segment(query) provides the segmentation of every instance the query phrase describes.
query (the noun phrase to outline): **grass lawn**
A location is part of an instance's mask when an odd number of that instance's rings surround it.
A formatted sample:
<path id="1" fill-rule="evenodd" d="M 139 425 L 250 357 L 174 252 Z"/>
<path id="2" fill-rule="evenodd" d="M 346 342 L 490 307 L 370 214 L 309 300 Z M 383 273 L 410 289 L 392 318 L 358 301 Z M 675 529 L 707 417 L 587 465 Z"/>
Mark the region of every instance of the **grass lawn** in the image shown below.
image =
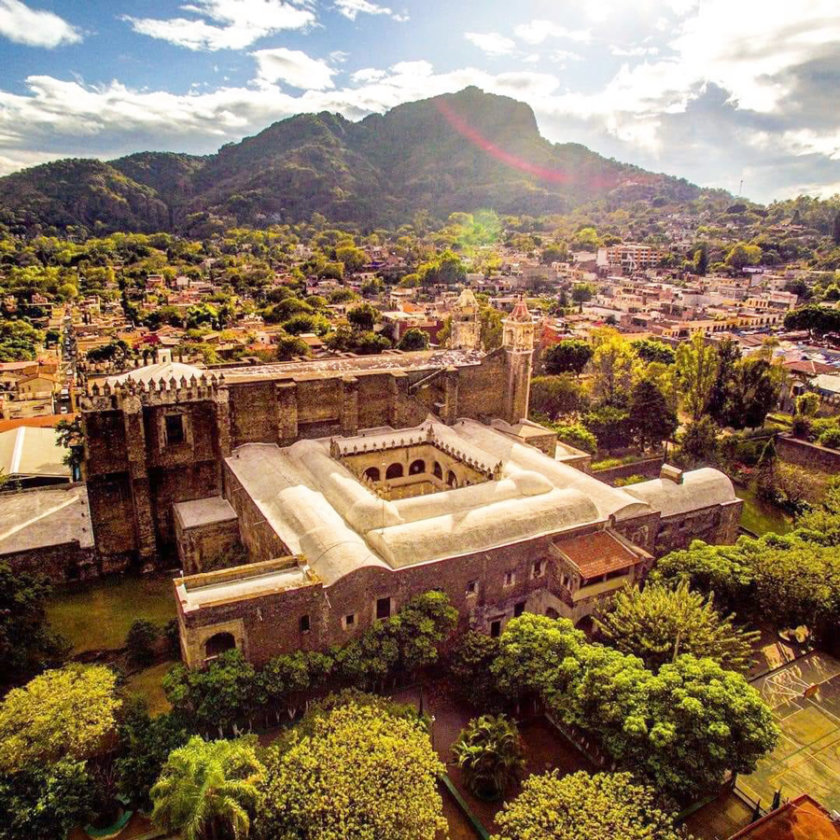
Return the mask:
<path id="1" fill-rule="evenodd" d="M 748 530 L 754 532 L 760 536 L 768 532 L 773 532 L 783 534 L 789 532 L 793 527 L 792 519 L 775 505 L 769 504 L 757 498 L 753 489 L 736 485 L 735 490 L 738 497 L 744 500 L 744 505 L 741 518 L 741 525 Z"/>
<path id="2" fill-rule="evenodd" d="M 172 661 L 166 661 L 137 673 L 128 678 L 126 684 L 127 691 L 141 696 L 147 701 L 149 713 L 152 716 L 163 714 L 171 710 L 171 706 L 165 696 L 162 685 L 163 678 L 171 667 L 176 663 Z"/>
<path id="3" fill-rule="evenodd" d="M 177 615 L 171 579 L 167 577 L 125 577 L 94 581 L 54 592 L 47 606 L 47 617 L 53 628 L 71 642 L 74 653 L 121 648 L 131 625 L 136 618 L 145 618 L 162 626 Z"/>

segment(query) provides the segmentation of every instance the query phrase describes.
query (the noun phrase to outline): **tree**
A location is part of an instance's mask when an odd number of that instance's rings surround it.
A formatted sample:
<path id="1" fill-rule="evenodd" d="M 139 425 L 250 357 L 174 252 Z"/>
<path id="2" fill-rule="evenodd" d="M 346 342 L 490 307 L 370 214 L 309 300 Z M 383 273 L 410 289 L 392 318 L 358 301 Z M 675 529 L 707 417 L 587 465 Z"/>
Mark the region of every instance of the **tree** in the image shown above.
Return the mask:
<path id="1" fill-rule="evenodd" d="M 705 416 L 688 425 L 679 439 L 679 454 L 680 460 L 689 464 L 694 464 L 714 461 L 717 450 L 717 440 L 718 430 L 710 417 Z"/>
<path id="2" fill-rule="evenodd" d="M 618 840 L 676 840 L 680 836 L 674 828 L 674 815 L 658 808 L 656 793 L 653 789 L 636 783 L 629 773 L 600 773 L 592 775 L 582 771 L 561 777 L 557 770 L 547 774 L 530 776 L 523 784 L 521 793 L 511 802 L 507 803 L 496 819 L 500 831 L 491 840 Z"/>
<path id="3" fill-rule="evenodd" d="M 499 697 L 495 679 L 491 673 L 490 668 L 499 653 L 499 640 L 482 633 L 470 630 L 459 636 L 455 647 L 450 656 L 449 669 L 454 686 L 471 705 L 484 709 L 493 708 L 499 703 Z"/>
<path id="4" fill-rule="evenodd" d="M 0 840 L 53 840 L 66 836 L 77 825 L 84 823 L 93 816 L 96 784 L 87 771 L 85 762 L 68 759 L 62 759 L 48 766 L 30 765 L 14 773 L 5 773 L 0 776 Z"/>
<path id="5" fill-rule="evenodd" d="M 725 259 L 727 265 L 736 270 L 740 271 L 745 267 L 758 264 L 761 260 L 762 255 L 762 251 L 760 247 L 756 245 L 751 245 L 743 242 L 739 242 L 730 249 Z"/>
<path id="6" fill-rule="evenodd" d="M 85 666 L 73 664 L 60 669 L 48 671 L 32 680 L 23 687 L 11 689 L 0 706 L 0 770 L 10 772 L 32 765 L 55 762 L 64 757 L 75 760 L 84 760 L 98 755 L 108 747 L 116 732 L 117 715 L 123 703 L 116 695 L 116 674 L 104 666 Z"/>
<path id="7" fill-rule="evenodd" d="M 16 684 L 29 678 L 43 668 L 60 664 L 67 655 L 68 644 L 49 629 L 46 620 L 45 605 L 52 588 L 44 576 L 27 572 L 13 572 L 8 564 L 0 562 L 0 687 Z"/>
<path id="8" fill-rule="evenodd" d="M 546 415 L 552 419 L 558 415 L 574 412 L 580 409 L 582 401 L 582 390 L 580 385 L 571 374 L 536 377 L 531 380 L 530 402 L 531 410 L 537 413 Z"/>
<path id="9" fill-rule="evenodd" d="M 515 698 L 530 695 L 551 696 L 554 692 L 562 693 L 577 667 L 581 646 L 585 644 L 585 635 L 567 619 L 554 619 L 525 612 L 521 617 L 508 622 L 500 639 L 500 651 L 491 668 L 499 689 L 508 697 Z"/>
<path id="10" fill-rule="evenodd" d="M 594 352 L 589 367 L 593 375 L 592 390 L 594 396 L 608 406 L 621 407 L 626 405 L 633 384 L 640 373 L 641 366 L 637 355 L 629 343 L 619 334 L 613 330 L 605 330 L 603 337 Z"/>
<path id="11" fill-rule="evenodd" d="M 703 276 L 708 272 L 708 249 L 704 242 L 694 253 L 693 262 L 693 267 L 696 274 Z"/>
<path id="12" fill-rule="evenodd" d="M 297 336 L 280 334 L 277 338 L 277 347 L 276 356 L 279 361 L 288 361 L 296 357 L 307 357 L 311 354 L 309 347 L 305 341 Z"/>
<path id="13" fill-rule="evenodd" d="M 369 304 L 363 303 L 349 310 L 346 317 L 354 329 L 361 332 L 372 331 L 378 316 L 377 310 Z"/>
<path id="14" fill-rule="evenodd" d="M 67 453 L 64 457 L 64 463 L 72 468 L 74 479 L 80 475 L 78 471 L 84 459 L 84 433 L 81 426 L 81 419 L 80 415 L 71 420 L 62 419 L 55 426 L 57 444 L 61 447 L 67 449 Z"/>
<path id="15" fill-rule="evenodd" d="M 550 374 L 572 373 L 580 374 L 593 355 L 592 345 L 585 341 L 574 339 L 560 342 L 547 350 L 543 356 L 546 372 Z"/>
<path id="16" fill-rule="evenodd" d="M 573 285 L 571 295 L 573 302 L 580 306 L 584 303 L 588 301 L 593 297 L 594 291 L 593 287 L 589 284 L 583 283 L 576 283 Z"/>
<path id="17" fill-rule="evenodd" d="M 406 352 L 427 350 L 429 344 L 429 336 L 425 331 L 417 328 L 410 328 L 403 336 L 397 346 L 397 348 Z"/>
<path id="18" fill-rule="evenodd" d="M 609 405 L 602 405 L 587 413 L 583 419 L 584 426 L 594 435 L 597 440 L 599 448 L 609 451 L 628 446 L 632 441 L 632 430 L 630 413 L 626 410 Z"/>
<path id="19" fill-rule="evenodd" d="M 433 840 L 437 831 L 446 831 L 441 798 L 436 787 L 438 775 L 445 770 L 432 748 L 424 722 L 413 712 L 409 715 L 394 713 L 382 701 L 362 702 L 351 699 L 328 708 L 314 709 L 288 737 L 268 750 L 264 805 L 259 819 L 262 836 L 308 840 Z"/>
<path id="20" fill-rule="evenodd" d="M 485 715 L 472 719 L 462 731 L 451 748 L 457 765 L 463 770 L 469 789 L 481 799 L 494 800 L 500 798 L 511 783 L 515 781 L 524 766 L 524 749 L 515 723 L 501 715 Z"/>
<path id="21" fill-rule="evenodd" d="M 717 370 L 707 406 L 708 413 L 720 425 L 728 425 L 729 418 L 732 414 L 733 386 L 736 368 L 742 357 L 740 346 L 732 339 L 728 337 L 719 342 L 717 347 L 718 359 Z"/>
<path id="22" fill-rule="evenodd" d="M 710 657 L 727 669 L 745 671 L 752 661 L 752 644 L 758 636 L 758 632 L 746 632 L 734 625 L 734 615 L 723 616 L 715 609 L 713 595 L 707 596 L 691 590 L 685 580 L 673 588 L 651 583 L 642 590 L 635 587 L 619 591 L 612 600 L 609 610 L 596 619 L 596 626 L 607 641 L 624 653 L 640 657 L 648 668 L 655 671 L 681 653 L 689 653 L 699 658 Z"/>
<path id="23" fill-rule="evenodd" d="M 131 625 L 126 638 L 126 645 L 129 661 L 135 665 L 146 667 L 153 661 L 155 654 L 155 646 L 160 634 L 159 628 L 153 623 L 145 619 L 136 619 Z"/>
<path id="24" fill-rule="evenodd" d="M 185 723 L 178 714 L 162 714 L 153 718 L 149 716 L 145 702 L 138 697 L 127 704 L 126 712 L 118 730 L 119 743 L 118 756 L 114 764 L 119 791 L 133 803 L 144 810 L 148 810 L 151 806 L 149 794 L 171 752 L 185 744 L 189 738 Z"/>
<path id="25" fill-rule="evenodd" d="M 631 396 L 629 414 L 630 425 L 638 438 L 640 449 L 644 451 L 650 446 L 659 446 L 663 440 L 670 439 L 676 430 L 678 423 L 675 413 L 669 408 L 665 397 L 656 385 L 647 379 L 642 379 L 634 386 Z"/>
<path id="26" fill-rule="evenodd" d="M 670 346 L 661 341 L 653 339 L 640 339 L 631 342 L 631 345 L 641 359 L 647 363 L 656 362 L 667 365 L 671 365 L 675 363 L 676 355 L 674 349 Z"/>
<path id="27" fill-rule="evenodd" d="M 170 754 L 159 778 L 151 790 L 153 806 L 152 821 L 169 831 L 177 831 L 184 840 L 230 837 L 241 840 L 248 837 L 260 794 L 260 786 L 266 771 L 255 755 L 256 738 L 208 742 L 196 736 Z"/>
<path id="28" fill-rule="evenodd" d="M 173 666 L 163 679 L 164 692 L 171 705 L 196 727 L 205 732 L 218 731 L 221 736 L 232 728 L 237 721 L 249 716 L 253 709 L 256 686 L 256 673 L 252 665 L 246 661 L 239 650 L 230 650 L 223 653 L 205 669 L 190 669 L 180 663 Z"/>
<path id="29" fill-rule="evenodd" d="M 701 332 L 695 332 L 690 340 L 682 343 L 677 347 L 676 358 L 677 371 L 686 409 L 693 420 L 698 420 L 706 412 L 717 373 L 718 363 L 717 353 L 714 347 L 706 344 L 704 336 Z"/>

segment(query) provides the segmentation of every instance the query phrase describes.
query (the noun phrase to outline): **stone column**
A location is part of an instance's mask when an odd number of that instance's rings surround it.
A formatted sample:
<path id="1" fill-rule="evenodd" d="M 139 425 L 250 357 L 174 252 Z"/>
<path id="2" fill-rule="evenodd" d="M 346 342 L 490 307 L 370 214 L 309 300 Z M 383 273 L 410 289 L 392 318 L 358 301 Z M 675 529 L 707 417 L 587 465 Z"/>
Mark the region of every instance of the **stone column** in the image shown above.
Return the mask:
<path id="1" fill-rule="evenodd" d="M 446 424 L 451 425 L 455 423 L 458 417 L 459 385 L 459 373 L 457 368 L 453 366 L 446 367 L 444 375 L 444 381 L 445 391 L 443 413 L 442 419 Z"/>
<path id="2" fill-rule="evenodd" d="M 298 424 L 297 385 L 293 380 L 288 382 L 278 382 L 275 387 L 277 436 L 278 444 L 282 446 L 289 445 L 298 439 Z"/>
<path id="3" fill-rule="evenodd" d="M 146 439 L 141 400 L 135 396 L 125 398 L 122 405 L 128 460 L 138 553 L 141 560 L 153 560 L 157 554 L 156 534 L 146 456 Z"/>
<path id="4" fill-rule="evenodd" d="M 347 437 L 357 435 L 359 426 L 358 397 L 358 378 L 349 375 L 341 378 L 342 394 L 340 420 L 342 435 Z"/>
<path id="5" fill-rule="evenodd" d="M 229 391 L 227 387 L 220 387 L 214 396 L 213 409 L 213 416 L 214 430 L 219 456 L 224 459 L 229 456 L 232 450 L 231 437 L 230 408 Z"/>
<path id="6" fill-rule="evenodd" d="M 408 424 L 406 419 L 409 381 L 408 375 L 403 371 L 392 371 L 390 383 L 388 422 L 393 428 L 403 428 Z"/>

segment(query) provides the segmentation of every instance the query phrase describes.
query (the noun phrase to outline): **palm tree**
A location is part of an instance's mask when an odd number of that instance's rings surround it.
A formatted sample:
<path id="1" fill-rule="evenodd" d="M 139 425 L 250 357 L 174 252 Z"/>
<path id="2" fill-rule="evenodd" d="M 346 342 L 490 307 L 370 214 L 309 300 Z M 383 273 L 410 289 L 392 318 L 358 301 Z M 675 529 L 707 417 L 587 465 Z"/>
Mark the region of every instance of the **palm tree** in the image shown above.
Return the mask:
<path id="1" fill-rule="evenodd" d="M 182 840 L 219 840 L 231 837 L 235 840 L 243 840 L 249 836 L 251 820 L 259 795 L 258 785 L 266 770 L 255 756 L 254 743 L 251 739 L 208 741 L 194 736 L 185 746 L 171 752 L 158 780 L 150 792 L 154 807 L 152 820 L 168 830 L 181 832 Z"/>
<path id="2" fill-rule="evenodd" d="M 504 716 L 483 715 L 470 721 L 453 746 L 453 753 L 458 766 L 464 771 L 468 787 L 478 797 L 484 799 L 496 799 L 501 797 L 507 787 L 517 776 L 524 764 L 523 747 L 516 725 Z"/>

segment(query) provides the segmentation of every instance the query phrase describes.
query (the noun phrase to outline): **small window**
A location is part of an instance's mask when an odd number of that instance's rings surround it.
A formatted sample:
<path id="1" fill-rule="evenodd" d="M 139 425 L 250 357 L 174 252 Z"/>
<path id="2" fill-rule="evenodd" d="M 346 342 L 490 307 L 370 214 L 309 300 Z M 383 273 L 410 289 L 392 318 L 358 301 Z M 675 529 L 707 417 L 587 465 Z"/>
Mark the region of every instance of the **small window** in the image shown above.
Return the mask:
<path id="1" fill-rule="evenodd" d="M 509 572 L 505 572 L 504 577 L 504 586 L 508 587 L 513 585 L 515 581 L 515 573 L 510 571 Z"/>
<path id="2" fill-rule="evenodd" d="M 376 618 L 381 620 L 389 618 L 391 614 L 391 599 L 388 597 L 377 599 L 376 606 Z"/>
<path id="3" fill-rule="evenodd" d="M 347 614 L 344 618 L 343 623 L 344 621 L 344 628 L 348 629 L 355 626 L 356 618 L 356 614 Z"/>
<path id="4" fill-rule="evenodd" d="M 520 602 L 515 605 L 514 610 L 514 617 L 519 617 L 523 614 L 525 610 L 526 604 L 525 602 Z"/>
<path id="5" fill-rule="evenodd" d="M 498 638 L 501 634 L 501 620 L 496 620 L 491 622 L 490 629 L 490 636 L 493 638 Z"/>
<path id="6" fill-rule="evenodd" d="M 533 567 L 533 577 L 538 578 L 542 576 L 544 571 L 543 560 L 535 560 Z"/>
<path id="7" fill-rule="evenodd" d="M 299 620 L 299 627 L 301 633 L 307 633 L 311 630 L 310 620 L 310 616 L 308 614 L 302 615 Z"/>
<path id="8" fill-rule="evenodd" d="M 165 425 L 166 443 L 170 446 L 184 443 L 185 439 L 184 418 L 181 414 L 165 415 Z"/>
<path id="9" fill-rule="evenodd" d="M 478 580 L 472 580 L 467 583 L 466 588 L 466 595 L 476 595 L 478 591 Z"/>

